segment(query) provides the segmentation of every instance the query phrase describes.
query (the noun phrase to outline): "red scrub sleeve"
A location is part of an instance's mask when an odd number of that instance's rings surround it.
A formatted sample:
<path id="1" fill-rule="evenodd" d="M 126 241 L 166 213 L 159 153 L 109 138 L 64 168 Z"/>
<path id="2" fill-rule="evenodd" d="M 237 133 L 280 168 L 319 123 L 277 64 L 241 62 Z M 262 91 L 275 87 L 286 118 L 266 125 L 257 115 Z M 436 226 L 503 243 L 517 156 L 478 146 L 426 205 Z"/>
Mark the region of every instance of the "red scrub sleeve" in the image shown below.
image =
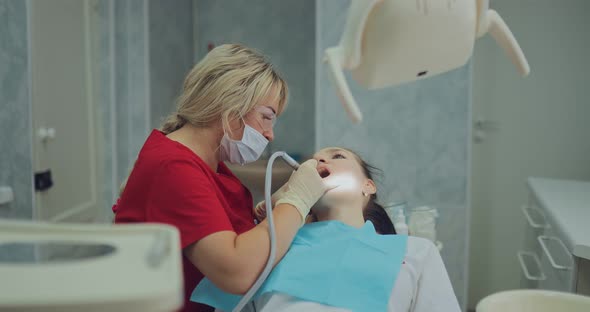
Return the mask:
<path id="1" fill-rule="evenodd" d="M 194 162 L 182 160 L 173 160 L 160 167 L 156 181 L 150 188 L 150 201 L 147 205 L 146 221 L 170 224 L 179 229 L 182 249 L 211 234 L 221 231 L 234 231 L 234 230 L 218 196 L 222 195 L 217 193 L 213 178 L 208 175 L 203 168 L 198 167 Z"/>

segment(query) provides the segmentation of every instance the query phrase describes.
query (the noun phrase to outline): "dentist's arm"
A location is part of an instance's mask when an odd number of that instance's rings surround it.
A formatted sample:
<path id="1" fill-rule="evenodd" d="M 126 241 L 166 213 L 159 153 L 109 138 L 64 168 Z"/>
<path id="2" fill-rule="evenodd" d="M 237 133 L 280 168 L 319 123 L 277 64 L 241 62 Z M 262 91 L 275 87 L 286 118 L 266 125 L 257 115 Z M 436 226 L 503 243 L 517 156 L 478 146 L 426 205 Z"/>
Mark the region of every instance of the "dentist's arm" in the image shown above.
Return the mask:
<path id="1" fill-rule="evenodd" d="M 251 287 L 265 266 L 270 252 L 270 238 L 268 232 L 268 224 L 266 220 L 251 230 L 239 235 L 231 231 L 222 231 L 207 236 L 183 249 L 185 256 L 207 277 L 217 286 L 224 291 L 235 294 L 243 294 Z M 285 255 L 295 235 L 305 219 L 311 207 L 325 192 L 326 188 L 316 169 L 317 161 L 309 160 L 302 164 L 299 168 L 291 177 L 288 183 L 288 188 L 277 201 L 273 213 L 275 224 L 277 248 L 277 254 L 276 264 Z"/>

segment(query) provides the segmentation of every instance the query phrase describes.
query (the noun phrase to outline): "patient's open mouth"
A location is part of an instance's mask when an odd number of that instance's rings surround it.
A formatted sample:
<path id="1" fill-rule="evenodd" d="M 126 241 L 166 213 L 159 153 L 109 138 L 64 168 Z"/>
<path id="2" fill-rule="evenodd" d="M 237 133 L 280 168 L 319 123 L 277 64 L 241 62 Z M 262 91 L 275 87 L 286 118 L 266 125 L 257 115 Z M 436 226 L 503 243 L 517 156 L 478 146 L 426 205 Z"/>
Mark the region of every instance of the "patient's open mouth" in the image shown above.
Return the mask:
<path id="1" fill-rule="evenodd" d="M 329 176 L 330 174 L 329 170 L 328 169 L 324 167 L 320 167 L 319 169 L 318 167 L 318 174 L 319 174 L 321 178 L 325 178 Z"/>

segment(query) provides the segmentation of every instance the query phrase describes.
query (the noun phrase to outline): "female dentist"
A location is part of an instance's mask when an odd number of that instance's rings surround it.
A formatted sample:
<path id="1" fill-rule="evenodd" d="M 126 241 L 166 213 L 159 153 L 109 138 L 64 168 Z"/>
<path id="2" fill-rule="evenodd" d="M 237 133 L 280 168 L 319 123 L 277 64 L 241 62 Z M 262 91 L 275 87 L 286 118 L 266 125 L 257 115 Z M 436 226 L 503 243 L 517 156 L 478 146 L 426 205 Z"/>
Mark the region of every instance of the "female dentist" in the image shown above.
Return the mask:
<path id="1" fill-rule="evenodd" d="M 258 159 L 269 141 L 273 141 L 273 127 L 276 117 L 284 110 L 287 99 L 287 85 L 262 55 L 242 45 L 223 45 L 214 49 L 190 71 L 185 79 L 182 93 L 179 98 L 176 111 L 167 118 L 160 130 L 154 130 L 144 144 L 117 203 L 113 208 L 116 223 L 139 222 L 154 222 L 174 225 L 180 231 L 185 289 L 185 305 L 182 311 L 214 311 L 210 307 L 189 301 L 190 294 L 200 280 L 205 276 L 221 289 L 232 294 L 244 294 L 255 281 L 266 263 L 269 253 L 268 225 L 266 220 L 255 226 L 252 197 L 248 189 L 237 179 L 223 162 L 245 164 Z M 317 160 L 308 160 L 290 177 L 288 190 L 272 198 L 276 202 L 273 211 L 277 237 L 277 260 L 283 257 L 312 206 L 327 190 L 316 169 Z"/>

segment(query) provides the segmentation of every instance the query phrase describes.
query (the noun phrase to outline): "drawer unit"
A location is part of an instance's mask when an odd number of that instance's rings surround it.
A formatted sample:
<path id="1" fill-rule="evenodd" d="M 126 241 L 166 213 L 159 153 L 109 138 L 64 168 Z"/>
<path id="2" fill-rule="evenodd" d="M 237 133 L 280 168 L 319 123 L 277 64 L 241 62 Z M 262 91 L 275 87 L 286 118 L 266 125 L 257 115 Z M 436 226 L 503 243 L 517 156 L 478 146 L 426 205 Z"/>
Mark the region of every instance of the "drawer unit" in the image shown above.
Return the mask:
<path id="1" fill-rule="evenodd" d="M 521 208 L 522 214 L 526 228 L 521 250 L 517 253 L 518 261 L 521 267 L 521 288 L 531 288 L 569 292 L 573 293 L 577 292 L 579 274 L 578 270 L 580 258 L 573 256 L 574 245 L 571 236 L 567 235 L 568 228 L 562 223 L 558 223 L 555 218 L 556 210 L 558 214 L 561 207 L 552 207 L 550 211 L 539 197 L 539 190 L 534 189 L 529 179 L 530 190 L 528 203 Z"/>

